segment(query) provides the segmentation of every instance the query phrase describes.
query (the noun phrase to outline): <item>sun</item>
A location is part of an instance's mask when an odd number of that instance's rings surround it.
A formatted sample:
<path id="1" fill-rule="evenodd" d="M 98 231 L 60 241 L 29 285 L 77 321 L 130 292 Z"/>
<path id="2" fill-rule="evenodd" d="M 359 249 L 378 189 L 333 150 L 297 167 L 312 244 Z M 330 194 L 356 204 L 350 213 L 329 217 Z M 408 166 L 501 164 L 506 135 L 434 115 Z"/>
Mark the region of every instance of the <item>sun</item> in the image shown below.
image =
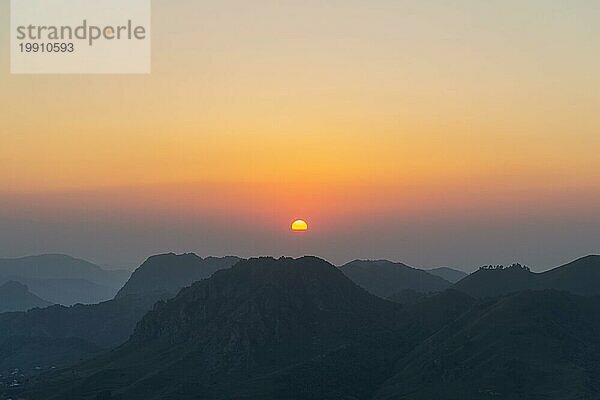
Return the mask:
<path id="1" fill-rule="evenodd" d="M 292 231 L 297 232 L 303 232 L 308 230 L 308 226 L 307 222 L 301 219 L 297 219 L 299 220 L 295 220 L 291 225 L 291 227 Z"/>

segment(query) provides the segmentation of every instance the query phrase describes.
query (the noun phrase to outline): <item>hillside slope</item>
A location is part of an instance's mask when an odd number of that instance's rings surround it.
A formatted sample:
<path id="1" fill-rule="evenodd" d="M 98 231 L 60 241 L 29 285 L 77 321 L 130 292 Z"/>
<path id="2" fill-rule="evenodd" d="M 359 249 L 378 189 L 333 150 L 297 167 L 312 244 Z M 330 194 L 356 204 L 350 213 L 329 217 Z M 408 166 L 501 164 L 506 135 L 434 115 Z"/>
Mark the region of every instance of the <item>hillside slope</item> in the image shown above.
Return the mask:
<path id="1" fill-rule="evenodd" d="M 565 292 L 542 291 L 517 293 L 494 302 L 483 303 L 450 324 L 422 343 L 398 363 L 396 375 L 385 382 L 378 390 L 375 400 L 397 400 L 462 399 L 466 400 L 499 399 L 507 400 L 528 399 L 568 400 L 600 398 L 600 298 L 579 297 Z"/>

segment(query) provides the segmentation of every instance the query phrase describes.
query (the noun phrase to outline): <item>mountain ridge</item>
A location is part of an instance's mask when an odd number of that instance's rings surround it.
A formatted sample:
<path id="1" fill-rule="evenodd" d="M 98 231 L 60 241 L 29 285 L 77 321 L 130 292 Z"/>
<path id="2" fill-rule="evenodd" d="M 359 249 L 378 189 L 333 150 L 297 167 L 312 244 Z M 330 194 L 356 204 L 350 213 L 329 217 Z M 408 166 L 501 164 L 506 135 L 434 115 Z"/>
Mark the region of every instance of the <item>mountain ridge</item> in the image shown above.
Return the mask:
<path id="1" fill-rule="evenodd" d="M 193 253 L 176 254 L 172 252 L 151 256 L 134 271 L 130 278 L 114 297 L 117 298 L 131 294 L 142 295 L 154 292 L 163 293 L 174 296 L 182 288 L 191 284 L 196 281 L 207 278 L 220 269 L 229 268 L 241 259 L 235 256 L 215 257 L 210 256 L 203 258 Z"/>

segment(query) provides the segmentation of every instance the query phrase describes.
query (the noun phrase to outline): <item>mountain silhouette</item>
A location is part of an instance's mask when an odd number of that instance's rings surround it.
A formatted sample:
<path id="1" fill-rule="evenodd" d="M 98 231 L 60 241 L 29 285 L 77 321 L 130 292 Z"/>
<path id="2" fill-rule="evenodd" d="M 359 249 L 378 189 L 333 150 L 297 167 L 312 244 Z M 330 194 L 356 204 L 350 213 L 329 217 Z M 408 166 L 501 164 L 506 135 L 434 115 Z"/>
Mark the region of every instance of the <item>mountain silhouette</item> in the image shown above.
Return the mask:
<path id="1" fill-rule="evenodd" d="M 159 303 L 138 324 L 130 340 L 114 351 L 61 373 L 49 379 L 69 379 L 69 383 L 53 394 L 33 391 L 29 394 L 32 398 L 93 399 L 97 396 L 108 396 L 112 399 L 194 399 L 199 398 L 223 399 L 238 398 L 285 399 L 299 398 L 314 399 L 364 397 L 375 389 L 376 384 L 392 366 L 398 350 L 396 330 L 400 326 L 402 306 L 376 297 L 357 286 L 332 265 L 313 256 L 298 259 L 282 258 L 261 258 L 241 261 L 232 268 L 216 272 L 213 276 L 182 290 L 174 299 Z M 49 382 L 39 381 L 37 387 L 42 387 Z"/>
<path id="2" fill-rule="evenodd" d="M 483 268 L 463 279 L 454 285 L 455 289 L 476 297 L 493 297 L 526 290 L 541 290 L 550 289 L 566 291 L 580 295 L 600 295 L 600 256 L 591 255 L 576 260 L 567 264 L 542 273 L 535 273 L 524 267 L 517 265 L 506 268 Z"/>
<path id="3" fill-rule="evenodd" d="M 128 279 L 131 273 L 124 270 L 105 270 L 90 262 L 65 255 L 55 254 L 43 255 L 9 259 L 0 259 L 0 283 L 8 281 L 17 281 L 29 286 L 31 292 L 54 303 L 66 305 L 72 305 L 77 303 L 90 304 L 111 299 Z"/>
<path id="4" fill-rule="evenodd" d="M 213 257 L 202 258 L 192 253 L 177 255 L 173 253 L 151 256 L 135 271 L 125 285 L 118 291 L 117 298 L 133 294 L 138 295 L 145 295 L 156 293 L 161 295 L 174 296 L 182 288 L 191 284 L 196 281 L 209 277 L 218 270 L 230 267 L 241 259 L 231 256 L 221 258 Z"/>
<path id="5" fill-rule="evenodd" d="M 46 301 L 31 293 L 26 285 L 13 281 L 9 281 L 0 286 L 0 312 L 24 311 L 35 308 L 47 307 L 53 303 Z"/>
<path id="6" fill-rule="evenodd" d="M 451 268 L 447 267 L 440 267 L 426 270 L 429 273 L 433 275 L 438 276 L 442 278 L 451 283 L 455 283 L 469 275 L 466 272 Z"/>
<path id="7" fill-rule="evenodd" d="M 103 285 L 114 287 L 121 287 L 130 276 L 130 272 L 123 270 L 105 270 L 97 265 L 87 261 L 60 254 L 50 254 L 46 255 L 32 256 L 10 259 L 0 259 L 0 276 L 18 276 L 35 278 L 40 279 L 55 279 L 59 278 L 70 279 L 83 279 Z"/>
<path id="8" fill-rule="evenodd" d="M 371 293 L 381 297 L 387 298 L 397 294 L 403 290 L 408 289 L 423 293 L 435 291 L 441 291 L 451 286 L 451 283 L 440 277 L 425 271 L 407 266 L 401 263 L 396 263 L 385 260 L 369 261 L 359 260 L 355 260 L 340 267 L 343 273 L 360 286 L 364 288 Z"/>
<path id="9" fill-rule="evenodd" d="M 439 400 L 522 399 L 573 400 L 600 398 L 600 296 L 592 296 L 598 258 L 592 255 L 538 275 L 517 264 L 508 268 L 483 269 L 457 283 L 483 284 L 474 297 L 453 287 L 437 293 L 400 289 L 401 304 L 371 294 L 348 278 L 343 270 L 315 257 L 289 258 L 256 258 L 240 261 L 182 289 L 174 298 L 158 300 L 138 321 L 127 340 L 107 341 L 126 311 L 113 314 L 115 305 L 140 295 L 128 294 L 101 305 L 70 307 L 89 314 L 81 325 L 87 325 L 87 333 L 70 320 L 59 305 L 22 313 L 0 314 L 0 367 L 4 351 L 14 363 L 20 353 L 27 359 L 18 361 L 31 366 L 40 359 L 51 360 L 62 348 L 70 360 L 58 360 L 69 367 L 31 376 L 24 387 L 1 393 L 8 397 L 35 400 L 77 400 L 250 399 Z M 569 288 L 586 296 L 555 290 L 531 290 L 540 283 Z M 494 289 L 510 293 L 492 296 L 478 294 Z M 32 333 L 28 336 L 19 336 L 25 327 Z M 172 257 L 186 265 L 187 258 Z M 15 351 L 15 346 L 24 346 L 25 352 Z M 98 353 L 95 345 L 107 349 Z M 85 360 L 74 365 L 75 357 Z M 3 350 L 3 341 L 11 348 Z M 65 342 L 74 338 L 80 342 Z"/>

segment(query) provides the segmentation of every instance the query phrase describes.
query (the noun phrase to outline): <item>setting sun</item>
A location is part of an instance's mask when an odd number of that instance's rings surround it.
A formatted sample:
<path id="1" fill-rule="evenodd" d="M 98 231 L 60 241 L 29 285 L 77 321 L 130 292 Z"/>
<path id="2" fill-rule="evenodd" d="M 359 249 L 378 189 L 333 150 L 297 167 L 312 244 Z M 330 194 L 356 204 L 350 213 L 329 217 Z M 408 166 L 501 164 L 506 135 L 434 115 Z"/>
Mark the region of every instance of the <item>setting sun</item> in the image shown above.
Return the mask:
<path id="1" fill-rule="evenodd" d="M 306 231 L 308 230 L 308 226 L 306 222 L 304 220 L 298 219 L 293 222 L 291 226 L 292 231 Z"/>

